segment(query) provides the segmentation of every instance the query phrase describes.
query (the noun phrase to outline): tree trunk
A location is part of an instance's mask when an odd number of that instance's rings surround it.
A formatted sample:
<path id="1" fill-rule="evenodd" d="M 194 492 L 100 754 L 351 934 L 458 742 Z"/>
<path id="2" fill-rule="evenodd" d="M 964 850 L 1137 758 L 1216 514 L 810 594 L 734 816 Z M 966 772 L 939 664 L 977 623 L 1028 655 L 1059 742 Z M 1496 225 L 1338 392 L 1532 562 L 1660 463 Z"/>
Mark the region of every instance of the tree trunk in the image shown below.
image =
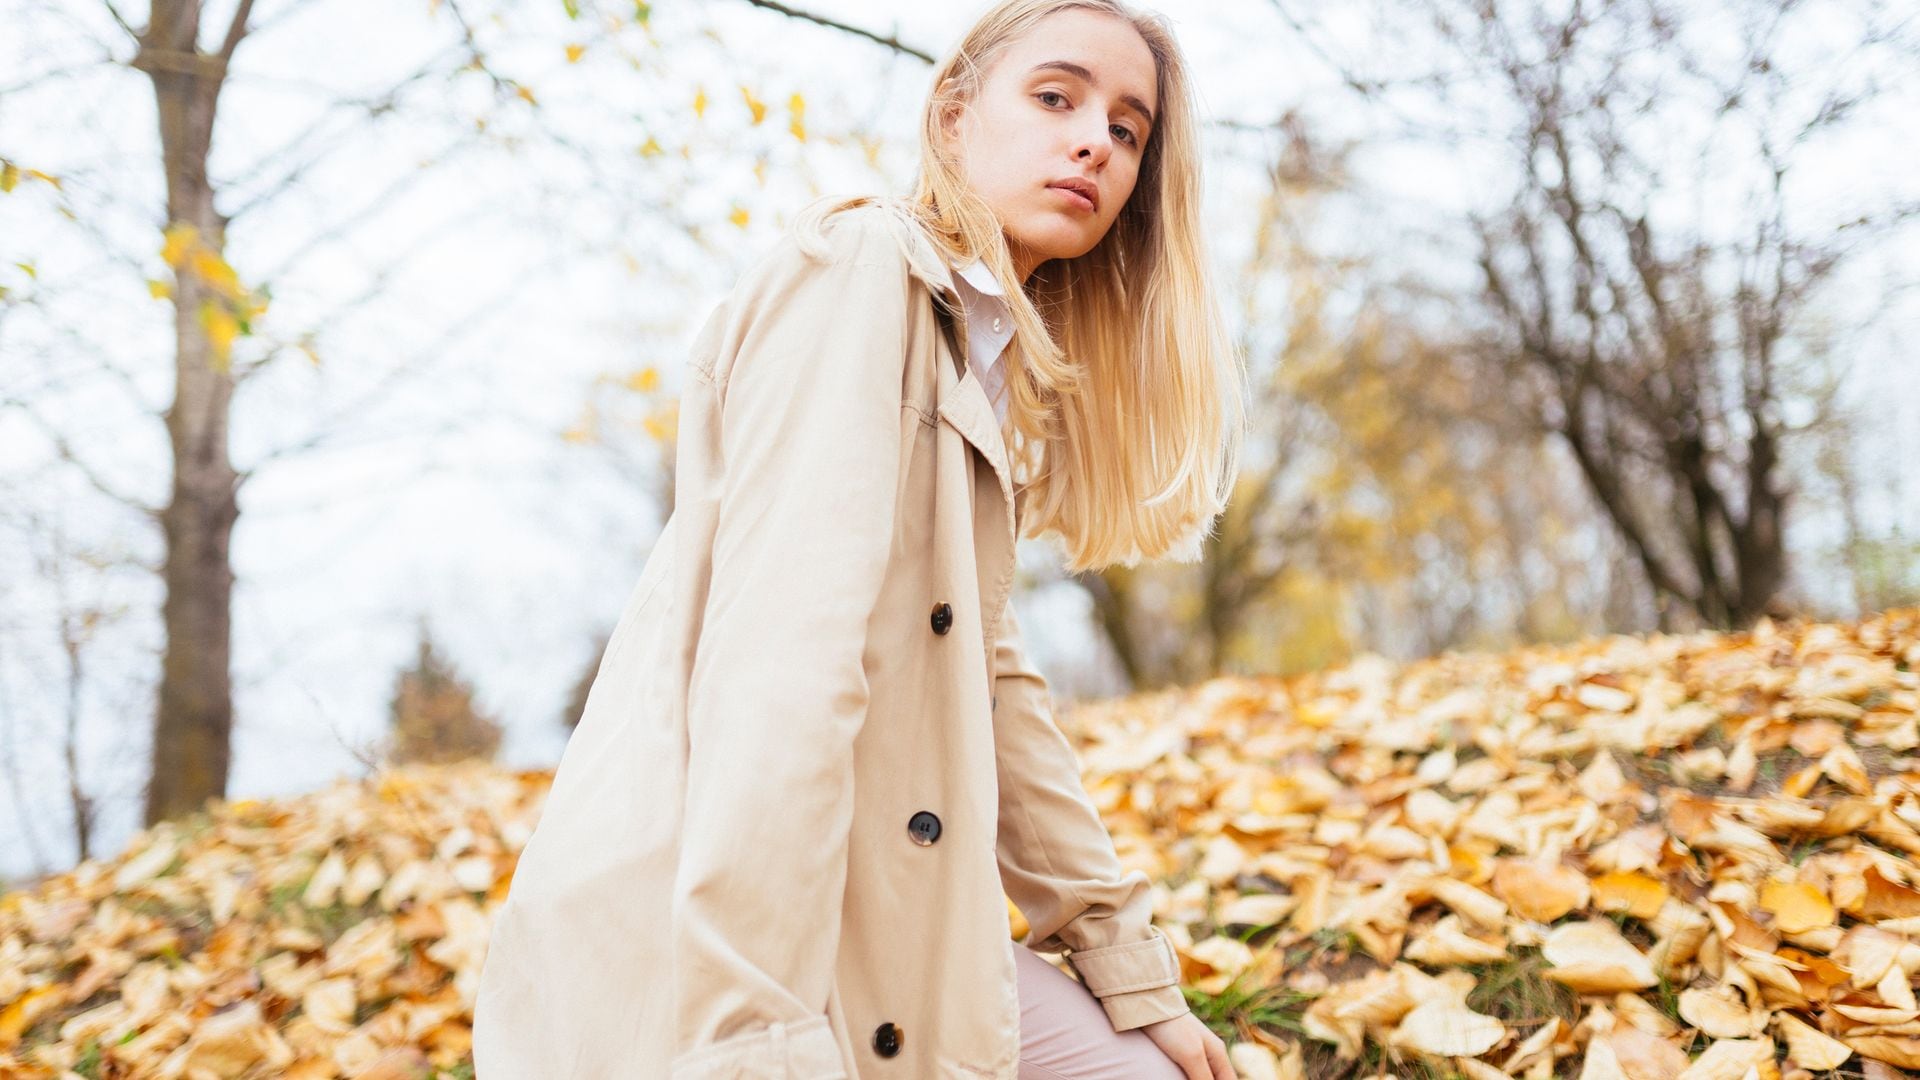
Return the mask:
<path id="1" fill-rule="evenodd" d="M 173 296 L 176 343 L 176 389 L 165 417 L 174 459 L 172 496 L 161 514 L 164 538 L 164 654 L 153 732 L 152 771 L 144 814 L 146 824 L 196 811 L 226 793 L 233 714 L 230 664 L 233 575 L 229 542 L 237 515 L 237 474 L 229 458 L 228 423 L 234 380 L 226 357 L 219 353 L 201 317 L 202 304 L 222 302 L 189 261 L 177 273 Z M 243 1 L 221 52 L 206 55 L 195 47 L 201 9 L 197 0 L 156 0 L 134 64 L 149 74 L 155 87 L 166 183 L 169 225 L 186 222 L 197 228 L 199 241 L 218 256 L 224 249 L 226 220 L 217 212 L 207 165 L 218 97 L 232 49 L 243 32 L 249 4 Z"/>

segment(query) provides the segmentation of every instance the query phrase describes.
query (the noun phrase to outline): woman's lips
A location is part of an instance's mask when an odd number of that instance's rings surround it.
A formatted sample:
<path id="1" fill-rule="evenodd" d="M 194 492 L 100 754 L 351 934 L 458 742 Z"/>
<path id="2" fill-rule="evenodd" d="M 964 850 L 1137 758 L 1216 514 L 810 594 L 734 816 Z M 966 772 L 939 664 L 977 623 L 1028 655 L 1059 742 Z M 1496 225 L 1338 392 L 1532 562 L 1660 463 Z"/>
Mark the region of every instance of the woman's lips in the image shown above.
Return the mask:
<path id="1" fill-rule="evenodd" d="M 1095 208 L 1094 203 L 1084 195 L 1071 189 L 1057 186 L 1050 186 L 1050 190 L 1056 191 L 1066 198 L 1073 206 L 1091 213 Z"/>

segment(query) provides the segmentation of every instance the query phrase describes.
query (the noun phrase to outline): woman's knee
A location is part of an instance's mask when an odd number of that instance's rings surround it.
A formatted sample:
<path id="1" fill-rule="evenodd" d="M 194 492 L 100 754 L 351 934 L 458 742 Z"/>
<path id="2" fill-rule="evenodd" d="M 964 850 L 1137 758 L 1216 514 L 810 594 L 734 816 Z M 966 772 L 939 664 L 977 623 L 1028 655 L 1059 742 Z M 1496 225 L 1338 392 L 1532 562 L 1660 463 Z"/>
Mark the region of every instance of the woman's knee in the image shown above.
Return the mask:
<path id="1" fill-rule="evenodd" d="M 1186 1080 L 1185 1075 L 1141 1029 L 1115 1033 L 1099 1001 L 1076 980 L 1024 946 L 1015 946 L 1021 1017 L 1020 1080 Z"/>

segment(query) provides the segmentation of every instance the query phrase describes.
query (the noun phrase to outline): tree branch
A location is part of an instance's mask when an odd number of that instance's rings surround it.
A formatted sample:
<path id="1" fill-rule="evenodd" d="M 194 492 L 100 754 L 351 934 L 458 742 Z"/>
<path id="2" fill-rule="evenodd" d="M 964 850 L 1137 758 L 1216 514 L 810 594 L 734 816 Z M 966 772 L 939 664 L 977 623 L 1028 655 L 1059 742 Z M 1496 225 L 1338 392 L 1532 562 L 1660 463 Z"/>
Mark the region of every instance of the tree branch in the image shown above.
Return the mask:
<path id="1" fill-rule="evenodd" d="M 0 397 L 0 409 L 16 408 L 41 430 L 53 445 L 59 457 L 78 471 L 93 488 L 130 509 L 156 522 L 160 520 L 160 509 L 146 504 L 137 498 L 116 489 L 81 458 L 62 432 L 40 415 L 28 402 L 12 397 Z"/>
<path id="2" fill-rule="evenodd" d="M 240 41 L 247 32 L 247 22 L 252 6 L 253 0 L 240 0 L 229 26 L 225 39 L 218 53 L 223 66 L 230 61 Z"/>
<path id="3" fill-rule="evenodd" d="M 770 0 L 746 0 L 751 5 L 867 39 L 905 55 L 911 56 L 933 65 L 936 58 L 931 54 L 903 43 L 894 36 L 883 37 L 874 32 Z"/>
<path id="4" fill-rule="evenodd" d="M 111 0 L 103 0 L 103 3 L 115 21 L 132 41 L 139 42 L 141 34 L 133 28 L 121 14 Z"/>

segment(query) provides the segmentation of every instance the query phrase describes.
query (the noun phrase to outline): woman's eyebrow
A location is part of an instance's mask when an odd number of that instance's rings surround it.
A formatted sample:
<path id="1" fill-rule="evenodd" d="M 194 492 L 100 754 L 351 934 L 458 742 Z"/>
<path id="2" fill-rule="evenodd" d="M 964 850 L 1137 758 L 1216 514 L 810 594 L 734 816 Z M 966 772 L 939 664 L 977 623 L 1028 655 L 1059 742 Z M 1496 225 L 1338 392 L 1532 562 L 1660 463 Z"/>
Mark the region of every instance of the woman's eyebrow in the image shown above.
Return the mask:
<path id="1" fill-rule="evenodd" d="M 1086 82 L 1090 86 L 1098 86 L 1091 71 L 1083 65 L 1065 60 L 1049 60 L 1036 65 L 1030 70 L 1029 75 L 1046 70 L 1058 70 L 1075 76 Z M 1119 100 L 1139 113 L 1145 120 L 1149 128 L 1153 126 L 1155 118 L 1151 109 L 1135 94 L 1122 92 L 1119 96 Z"/>

